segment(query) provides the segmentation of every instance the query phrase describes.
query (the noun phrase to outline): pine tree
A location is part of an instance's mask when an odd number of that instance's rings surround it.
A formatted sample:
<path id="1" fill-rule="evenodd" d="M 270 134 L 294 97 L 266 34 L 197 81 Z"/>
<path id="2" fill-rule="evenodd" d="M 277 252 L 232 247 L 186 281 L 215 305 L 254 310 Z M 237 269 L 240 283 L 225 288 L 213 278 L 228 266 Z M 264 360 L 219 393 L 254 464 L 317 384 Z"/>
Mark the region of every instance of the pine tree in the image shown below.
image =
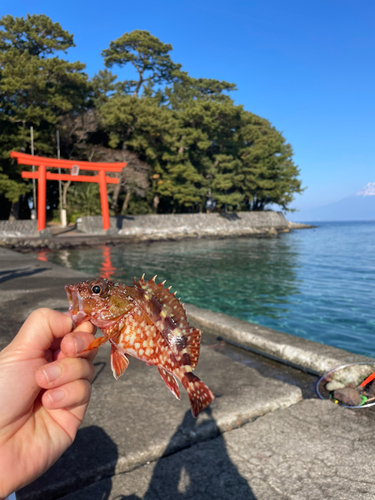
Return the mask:
<path id="1" fill-rule="evenodd" d="M 116 40 L 111 42 L 109 48 L 102 52 L 106 66 L 111 67 L 114 65 L 123 66 L 129 63 L 133 66 L 138 74 L 138 80 L 127 80 L 124 88 L 127 93 L 133 93 L 134 98 L 140 96 L 143 86 L 148 84 L 157 85 L 172 81 L 174 73 L 180 69 L 180 65 L 173 63 L 168 53 L 172 50 L 171 44 L 165 44 L 151 34 L 147 31 L 139 30 L 135 30 L 130 33 L 126 33 Z"/>
<path id="2" fill-rule="evenodd" d="M 12 204 L 12 215 L 17 217 L 18 199 L 30 190 L 30 186 L 21 180 L 20 173 L 22 168 L 9 159 L 9 153 L 12 149 L 30 153 L 30 126 L 34 127 L 35 150 L 39 155 L 52 154 L 54 130 L 58 117 L 74 110 L 78 111 L 85 105 L 89 91 L 87 76 L 83 71 L 85 65 L 79 62 L 70 63 L 54 55 L 57 51 L 65 50 L 74 45 L 72 35 L 62 29 L 59 23 L 54 23 L 45 15 L 29 15 L 25 18 L 14 18 L 8 15 L 0 19 L 0 128 L 5 131 L 0 147 L 0 191 Z"/>
<path id="3" fill-rule="evenodd" d="M 291 145 L 286 142 L 284 137 L 266 120 L 244 110 L 241 116 L 241 127 L 239 133 L 242 143 L 240 151 L 240 157 L 243 165 L 242 170 L 244 177 L 242 192 L 244 197 L 244 205 L 252 210 L 263 210 L 268 204 L 279 204 L 283 210 L 288 211 L 288 206 L 294 198 L 294 194 L 303 192 L 302 184 L 299 178 L 299 170 L 292 161 L 293 151 Z"/>

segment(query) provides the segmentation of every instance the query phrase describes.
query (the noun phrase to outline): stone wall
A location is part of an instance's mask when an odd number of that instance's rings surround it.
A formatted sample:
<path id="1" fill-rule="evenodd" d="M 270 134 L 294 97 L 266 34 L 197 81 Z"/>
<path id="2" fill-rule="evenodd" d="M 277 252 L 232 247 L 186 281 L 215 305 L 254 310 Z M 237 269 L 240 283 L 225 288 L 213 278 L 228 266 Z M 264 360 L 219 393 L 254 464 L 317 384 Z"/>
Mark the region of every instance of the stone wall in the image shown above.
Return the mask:
<path id="1" fill-rule="evenodd" d="M 37 220 L 18 220 L 12 221 L 4 220 L 0 220 L 0 237 L 13 237 L 34 236 L 38 236 L 37 224 Z"/>
<path id="2" fill-rule="evenodd" d="M 120 236 L 131 237 L 143 240 L 152 240 L 184 238 L 189 237 L 221 237 L 265 234 L 279 231 L 288 230 L 288 222 L 281 212 L 267 211 L 263 212 L 243 212 L 227 214 L 169 214 L 115 217 L 110 217 L 111 232 L 116 233 Z M 101 217 L 92 216 L 82 218 L 78 223 L 78 229 L 89 234 L 103 234 Z"/>

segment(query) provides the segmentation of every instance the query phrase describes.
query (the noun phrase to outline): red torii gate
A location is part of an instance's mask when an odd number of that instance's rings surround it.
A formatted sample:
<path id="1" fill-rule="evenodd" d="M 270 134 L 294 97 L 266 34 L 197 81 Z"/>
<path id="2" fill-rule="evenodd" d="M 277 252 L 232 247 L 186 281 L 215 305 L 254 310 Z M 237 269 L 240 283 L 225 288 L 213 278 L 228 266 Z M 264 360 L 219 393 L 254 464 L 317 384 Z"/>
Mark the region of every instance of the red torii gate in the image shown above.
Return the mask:
<path id="1" fill-rule="evenodd" d="M 105 173 L 115 172 L 119 172 L 126 166 L 127 162 L 105 163 L 100 163 L 81 161 L 62 160 L 44 157 L 35 156 L 23 153 L 12 151 L 9 156 L 17 159 L 18 164 L 35 166 L 39 167 L 37 172 L 22 171 L 22 178 L 38 179 L 38 200 L 37 207 L 38 231 L 44 230 L 46 222 L 46 180 L 53 180 L 91 182 L 99 182 L 100 194 L 103 222 L 103 229 L 108 230 L 110 226 L 107 191 L 106 183 L 119 184 L 119 179 L 112 177 L 107 177 Z M 98 171 L 98 175 L 94 176 L 90 176 L 52 173 L 47 171 L 47 168 L 54 168 L 71 169 L 78 166 L 80 170 L 85 170 Z"/>

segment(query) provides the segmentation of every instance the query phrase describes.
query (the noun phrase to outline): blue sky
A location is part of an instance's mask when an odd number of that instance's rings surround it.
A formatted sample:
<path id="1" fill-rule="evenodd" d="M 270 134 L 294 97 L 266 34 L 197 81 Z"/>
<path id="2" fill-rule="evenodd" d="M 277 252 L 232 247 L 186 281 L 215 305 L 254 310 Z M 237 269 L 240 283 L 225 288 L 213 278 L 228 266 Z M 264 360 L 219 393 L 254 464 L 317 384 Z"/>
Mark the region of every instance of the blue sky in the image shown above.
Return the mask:
<path id="1" fill-rule="evenodd" d="M 62 2 L 3 0 L 1 13 L 16 16 L 43 13 L 60 23 L 63 28 L 74 34 L 76 47 L 68 51 L 67 59 L 85 61 L 90 77 L 104 66 L 100 52 L 122 34 L 137 29 L 148 30 L 164 42 L 173 44 L 172 59 L 182 64 L 184 70 L 194 77 L 214 78 L 235 83 L 239 90 L 231 94 L 237 104 L 243 104 L 246 109 L 268 119 L 292 143 L 303 183 L 308 189 L 292 204 L 298 209 L 307 209 L 327 204 L 351 195 L 369 182 L 375 182 L 375 103 L 374 94 L 375 72 L 375 2 L 371 0 L 352 1 L 318 0 L 311 2 L 288 0 L 235 0 L 231 2 L 220 0 L 164 0 L 135 2 L 106 0 L 78 1 L 66 0 Z M 122 78 L 127 78 L 132 73 L 125 68 L 120 71 L 113 69 Z"/>

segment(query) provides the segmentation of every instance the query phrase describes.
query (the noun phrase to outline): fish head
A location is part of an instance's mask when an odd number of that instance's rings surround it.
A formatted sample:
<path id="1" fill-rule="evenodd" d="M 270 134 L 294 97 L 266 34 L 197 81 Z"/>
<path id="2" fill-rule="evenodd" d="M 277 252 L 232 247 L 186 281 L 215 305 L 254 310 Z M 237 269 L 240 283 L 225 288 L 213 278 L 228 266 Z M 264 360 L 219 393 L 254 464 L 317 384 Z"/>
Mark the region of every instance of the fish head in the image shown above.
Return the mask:
<path id="1" fill-rule="evenodd" d="M 134 306 L 134 301 L 130 295 L 126 292 L 126 287 L 100 278 L 89 281 L 85 281 L 75 284 L 65 286 L 66 291 L 69 303 L 69 313 L 75 326 L 79 325 L 85 321 L 90 321 L 100 328 L 107 328 L 111 326 L 122 316 L 131 310 Z"/>

